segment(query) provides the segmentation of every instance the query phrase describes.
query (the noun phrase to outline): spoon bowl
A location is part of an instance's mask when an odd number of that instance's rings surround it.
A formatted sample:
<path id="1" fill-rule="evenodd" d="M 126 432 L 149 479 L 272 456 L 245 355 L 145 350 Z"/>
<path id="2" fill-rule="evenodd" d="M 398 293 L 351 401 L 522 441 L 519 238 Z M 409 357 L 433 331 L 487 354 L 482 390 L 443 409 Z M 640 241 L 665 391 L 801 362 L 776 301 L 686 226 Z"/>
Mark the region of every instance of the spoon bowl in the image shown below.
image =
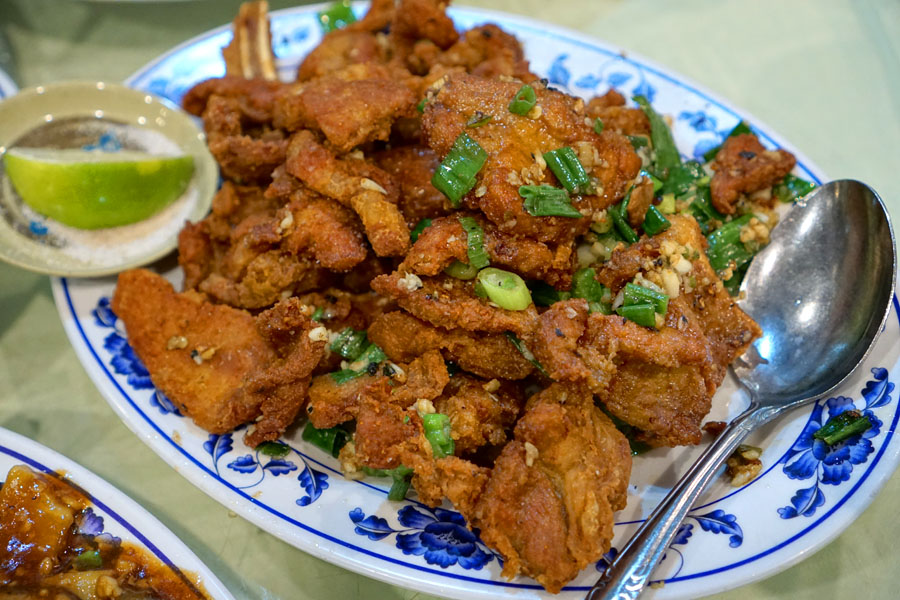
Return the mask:
<path id="1" fill-rule="evenodd" d="M 761 326 L 763 334 L 733 366 L 734 373 L 760 404 L 778 405 L 822 396 L 838 385 L 866 355 L 889 312 L 896 274 L 893 232 L 881 200 L 871 188 L 857 181 L 843 180 L 828 183 L 816 189 L 793 208 L 772 232 L 771 243 L 754 258 L 741 285 L 747 296 L 739 305 Z"/>
<path id="2" fill-rule="evenodd" d="M 747 296 L 740 306 L 761 326 L 763 333 L 732 366 L 740 382 L 750 391 L 750 406 L 735 418 L 687 471 L 631 538 L 587 595 L 588 600 L 629 600 L 637 597 L 679 529 L 682 521 L 724 462 L 752 430 L 787 411 L 820 398 L 841 384 L 866 357 L 889 315 L 896 277 L 896 251 L 893 231 L 884 205 L 875 191 L 859 181 L 843 180 L 822 185 L 796 204 L 772 233 L 769 245 L 754 258 L 741 286 Z"/>

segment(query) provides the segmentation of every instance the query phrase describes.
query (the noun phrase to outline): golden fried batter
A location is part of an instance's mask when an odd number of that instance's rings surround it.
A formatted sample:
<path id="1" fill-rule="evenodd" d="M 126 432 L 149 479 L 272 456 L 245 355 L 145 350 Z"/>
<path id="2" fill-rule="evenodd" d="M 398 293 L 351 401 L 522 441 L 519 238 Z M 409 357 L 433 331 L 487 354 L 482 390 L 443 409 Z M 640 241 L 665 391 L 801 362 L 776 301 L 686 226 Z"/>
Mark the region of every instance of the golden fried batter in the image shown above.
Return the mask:
<path id="1" fill-rule="evenodd" d="M 309 334 L 316 324 L 301 314 L 296 303 L 283 304 L 256 319 L 248 313 L 227 306 L 210 304 L 194 293 L 177 294 L 165 279 L 147 270 L 132 270 L 120 274 L 111 306 L 124 323 L 130 344 L 149 371 L 154 385 L 201 427 L 213 433 L 225 433 L 242 424 L 261 418 L 245 437 L 250 445 L 278 437 L 293 420 L 306 398 L 306 389 L 312 369 L 321 357 L 324 343 L 311 341 Z"/>
<path id="2" fill-rule="evenodd" d="M 711 165 L 715 172 L 710 185 L 713 206 L 723 214 L 734 214 L 735 204 L 741 194 L 750 193 L 770 187 L 785 177 L 795 167 L 796 159 L 792 154 L 784 150 L 768 150 L 761 144 L 756 136 L 748 133 L 730 137 L 726 139 Z"/>

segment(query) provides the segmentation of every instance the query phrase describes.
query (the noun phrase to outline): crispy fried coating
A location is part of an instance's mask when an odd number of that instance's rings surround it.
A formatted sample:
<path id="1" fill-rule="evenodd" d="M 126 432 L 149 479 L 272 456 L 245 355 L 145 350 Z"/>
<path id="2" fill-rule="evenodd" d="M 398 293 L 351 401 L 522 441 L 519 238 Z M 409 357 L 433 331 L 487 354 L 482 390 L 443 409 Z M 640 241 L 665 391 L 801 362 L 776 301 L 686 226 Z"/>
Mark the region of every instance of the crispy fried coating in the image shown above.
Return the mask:
<path id="1" fill-rule="evenodd" d="M 347 28 L 332 31 L 325 35 L 321 43 L 308 54 L 301 63 L 297 72 L 297 81 L 306 81 L 324 76 L 354 64 L 370 62 L 377 62 L 383 59 L 383 51 L 377 42 L 375 34 L 365 31 L 352 30 Z"/>
<path id="2" fill-rule="evenodd" d="M 558 288 L 567 289 L 571 284 L 574 253 L 571 244 L 558 244 L 554 250 L 548 244 L 525 237 L 505 233 L 488 221 L 476 215 L 474 217 L 484 231 L 483 246 L 489 255 L 491 264 L 518 273 L 524 278 L 542 280 Z M 434 220 L 419 236 L 399 268 L 403 271 L 432 276 L 438 274 L 455 260 L 468 263 L 467 250 L 467 235 L 459 222 L 459 216 L 455 215 Z"/>
<path id="3" fill-rule="evenodd" d="M 287 172 L 296 177 L 315 191 L 352 208 L 360 217 L 368 239 L 378 257 L 401 255 L 409 248 L 409 231 L 402 215 L 395 204 L 390 201 L 383 185 L 373 180 L 371 176 L 376 170 L 381 172 L 385 178 L 390 179 L 389 175 L 373 166 L 354 159 L 339 159 L 318 142 L 312 133 L 304 130 L 297 133 L 291 139 L 286 166 Z"/>
<path id="4" fill-rule="evenodd" d="M 631 467 L 631 456 L 628 441 L 595 405 L 589 390 L 569 385 L 553 384 L 530 400 L 525 414 L 516 425 L 514 441 L 508 443 L 495 463 L 487 483 L 472 513 L 464 513 L 470 525 L 481 529 L 481 539 L 504 555 L 503 576 L 511 577 L 521 572 L 536 579 L 551 593 L 556 593 L 583 568 L 595 561 L 610 547 L 613 533 L 613 512 L 624 508 Z"/>
<path id="5" fill-rule="evenodd" d="M 405 84 L 386 77 L 346 80 L 336 75 L 325 75 L 293 88 L 286 88 L 275 102 L 273 121 L 275 127 L 293 131 L 304 128 L 314 129 L 322 132 L 330 145 L 339 153 L 345 153 L 364 143 L 376 140 L 387 141 L 393 124 L 400 116 L 409 116 L 414 112 L 417 99 Z"/>
<path id="6" fill-rule="evenodd" d="M 369 339 L 380 346 L 393 361 L 407 363 L 431 350 L 439 349 L 444 351 L 447 357 L 468 372 L 490 379 L 503 379 L 516 380 L 526 378 L 533 370 L 533 365 L 518 352 L 505 335 L 478 333 L 459 328 L 447 331 L 431 325 L 403 311 L 394 311 L 382 315 L 373 321 L 368 330 Z"/>
<path id="7" fill-rule="evenodd" d="M 533 304 L 521 311 L 512 311 L 492 306 L 485 300 L 476 298 L 471 281 L 461 281 L 448 276 L 440 276 L 420 279 L 413 275 L 404 275 L 398 272 L 377 277 L 371 283 L 373 290 L 392 299 L 413 315 L 434 325 L 448 329 L 459 327 L 466 330 L 499 333 L 509 331 L 519 334 L 529 331 L 536 320 L 538 314 Z"/>
<path id="8" fill-rule="evenodd" d="M 306 398 L 306 386 L 313 368 L 321 356 L 325 342 L 311 342 L 308 334 L 314 324 L 302 315 L 296 303 L 287 303 L 256 319 L 248 313 L 226 306 L 212 304 L 191 293 L 177 294 L 165 279 L 147 270 L 132 270 L 120 274 L 111 307 L 124 322 L 130 344 L 147 367 L 154 385 L 201 427 L 213 433 L 223 433 L 262 417 L 245 439 L 252 445 L 278 436 L 293 420 Z"/>
<path id="9" fill-rule="evenodd" d="M 423 218 L 434 218 L 448 214 L 453 210 L 448 199 L 430 183 L 432 176 L 441 161 L 430 148 L 417 144 L 413 145 L 394 147 L 379 152 L 372 157 L 376 165 L 389 174 L 400 185 L 400 195 L 398 206 L 411 230 Z"/>
<path id="10" fill-rule="evenodd" d="M 272 81 L 264 79 L 248 79 L 238 75 L 227 75 L 223 77 L 207 79 L 198 83 L 186 92 L 182 100 L 182 105 L 185 110 L 195 116 L 202 116 L 207 107 L 209 100 L 212 96 L 222 96 L 239 100 L 241 113 L 256 122 L 261 123 L 271 119 L 276 94 L 286 85 L 278 81 Z"/>
<path id="11" fill-rule="evenodd" d="M 585 122 L 583 102 L 534 82 L 537 104 L 528 117 L 509 112 L 509 104 L 521 87 L 521 82 L 490 80 L 469 75 L 453 74 L 432 100 L 426 103 L 423 118 L 423 132 L 426 142 L 442 157 L 447 154 L 458 136 L 464 131 L 486 151 L 488 156 L 474 189 L 462 200 L 468 208 L 482 211 L 502 232 L 532 237 L 540 241 L 570 242 L 576 235 L 585 232 L 590 222 L 590 215 L 618 201 L 640 169 L 641 162 L 628 141 L 616 132 L 606 131 L 598 135 Z M 575 150 L 588 173 L 597 181 L 594 195 L 573 195 L 572 204 L 586 216 L 580 219 L 561 217 L 535 217 L 526 212 L 519 191 L 521 185 L 555 184 L 555 179 L 543 161 L 542 154 L 568 145 Z M 466 128 L 466 122 L 477 113 L 491 115 L 491 121 L 477 128 Z"/>
<path id="12" fill-rule="evenodd" d="M 486 24 L 471 29 L 463 33 L 461 39 L 443 53 L 436 54 L 432 59 L 434 65 L 446 67 L 463 67 L 467 73 L 490 79 L 502 76 L 515 78 L 529 83 L 539 78 L 530 70 L 521 45 L 515 37 L 493 24 Z"/>
<path id="13" fill-rule="evenodd" d="M 726 138 L 714 161 L 711 165 L 715 172 L 710 185 L 713 206 L 723 214 L 734 214 L 736 202 L 741 194 L 750 193 L 770 187 L 785 177 L 795 167 L 796 159 L 792 154 L 782 149 L 768 150 L 761 144 L 756 136 L 748 133 Z"/>
<path id="14" fill-rule="evenodd" d="M 523 395 L 517 386 L 508 384 L 502 385 L 496 380 L 486 382 L 460 373 L 455 375 L 447 393 L 434 402 L 436 411 L 448 415 L 451 425 L 451 437 L 455 443 L 455 454 L 459 456 L 469 455 L 484 446 L 489 445 L 500 446 L 507 441 L 507 430 L 511 430 L 519 416 L 524 404 Z"/>
<path id="15" fill-rule="evenodd" d="M 625 98 L 612 87 L 605 95 L 592 98 L 586 106 L 586 114 L 591 120 L 598 119 L 603 123 L 603 127 L 624 135 L 637 135 L 650 136 L 650 123 L 644 112 L 639 108 L 631 108 L 625 107 Z"/>
<path id="16" fill-rule="evenodd" d="M 333 200 L 308 191 L 294 194 L 289 205 L 278 215 L 281 219 L 280 224 L 286 223 L 281 232 L 285 237 L 282 247 L 292 253 L 299 254 L 308 250 L 322 266 L 334 271 L 347 271 L 361 263 L 369 253 L 359 220 L 351 210 Z"/>
<path id="17" fill-rule="evenodd" d="M 242 110 L 242 104 L 238 99 L 225 96 L 212 95 L 207 102 L 203 117 L 210 152 L 216 159 L 224 176 L 239 182 L 253 182 L 269 180 L 274 169 L 284 162 L 288 142 L 281 131 L 264 128 L 261 132 L 252 132 L 248 131 L 253 124 L 250 116 Z"/>
<path id="18" fill-rule="evenodd" d="M 414 409 L 399 406 L 391 401 L 391 388 L 386 378 L 381 378 L 368 386 L 362 395 L 354 438 L 356 456 L 361 464 L 374 469 L 391 469 L 410 461 L 406 459 L 407 455 L 431 457 L 431 448 L 424 436 L 422 420 Z"/>

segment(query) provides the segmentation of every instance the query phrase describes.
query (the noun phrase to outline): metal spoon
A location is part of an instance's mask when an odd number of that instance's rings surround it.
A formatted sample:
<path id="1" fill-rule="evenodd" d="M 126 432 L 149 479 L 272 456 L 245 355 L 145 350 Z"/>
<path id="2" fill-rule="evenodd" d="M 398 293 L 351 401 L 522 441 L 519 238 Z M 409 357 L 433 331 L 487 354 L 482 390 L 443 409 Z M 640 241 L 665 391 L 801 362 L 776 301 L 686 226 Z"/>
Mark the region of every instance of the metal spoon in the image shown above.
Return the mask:
<path id="1" fill-rule="evenodd" d="M 770 244 L 753 260 L 743 283 L 747 296 L 740 306 L 761 325 L 763 335 L 731 367 L 750 394 L 750 406 L 730 423 L 653 511 L 586 596 L 587 600 L 630 600 L 636 598 L 676 534 L 680 524 L 722 464 L 752 430 L 786 412 L 820 398 L 842 383 L 865 358 L 888 317 L 896 276 L 896 252 L 893 232 L 885 207 L 875 191 L 858 181 L 842 180 L 823 185 L 793 207 L 772 233 Z"/>

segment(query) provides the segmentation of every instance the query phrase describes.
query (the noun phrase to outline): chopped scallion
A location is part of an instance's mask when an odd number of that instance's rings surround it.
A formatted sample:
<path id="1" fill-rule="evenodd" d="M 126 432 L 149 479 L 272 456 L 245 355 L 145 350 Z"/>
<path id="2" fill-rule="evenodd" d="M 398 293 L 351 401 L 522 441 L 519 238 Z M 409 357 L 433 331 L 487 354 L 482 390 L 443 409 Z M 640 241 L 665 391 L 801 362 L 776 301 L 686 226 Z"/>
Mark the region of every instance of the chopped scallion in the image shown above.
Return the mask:
<path id="1" fill-rule="evenodd" d="M 753 254 L 747 250 L 745 246 L 740 240 L 740 231 L 754 215 L 748 214 L 726 223 L 707 236 L 708 247 L 706 252 L 713 270 L 721 271 L 729 266 L 733 261 L 734 267 L 739 268 L 752 259 Z"/>
<path id="2" fill-rule="evenodd" d="M 491 267 L 479 271 L 477 278 L 488 298 L 502 308 L 508 310 L 525 310 L 532 302 L 530 291 L 520 276 L 514 273 Z"/>
<path id="3" fill-rule="evenodd" d="M 99 569 L 102 565 L 102 558 L 99 550 L 88 550 L 90 551 L 85 551 L 75 557 L 74 562 L 74 566 L 76 570 L 81 571 Z"/>
<path id="4" fill-rule="evenodd" d="M 340 385 L 367 374 L 365 370 L 356 371 L 349 369 L 342 369 L 342 370 L 330 373 L 330 375 L 335 382 Z"/>
<path id="5" fill-rule="evenodd" d="M 677 197 L 690 191 L 692 186 L 701 187 L 703 179 L 706 179 L 708 185 L 708 177 L 701 164 L 696 161 L 688 161 L 682 164 L 675 165 L 668 169 L 661 190 L 661 194 L 674 193 Z"/>
<path id="6" fill-rule="evenodd" d="M 465 133 L 461 133 L 456 139 L 452 147 L 435 172 L 431 181 L 432 185 L 443 193 L 450 201 L 453 207 L 458 207 L 461 199 L 475 186 L 477 174 L 483 166 L 487 158 L 487 153 L 479 144 Z"/>
<path id="7" fill-rule="evenodd" d="M 778 199 L 783 202 L 791 202 L 803 197 L 815 188 L 816 184 L 795 176 L 789 173 L 782 181 L 773 187 L 773 192 Z"/>
<path id="8" fill-rule="evenodd" d="M 863 414 L 856 410 L 847 410 L 831 418 L 820 428 L 813 435 L 814 438 L 824 441 L 827 445 L 833 445 L 850 437 L 868 430 L 872 425 L 868 416 Z"/>
<path id="9" fill-rule="evenodd" d="M 254 448 L 259 452 L 265 455 L 278 458 L 283 457 L 289 454 L 291 449 L 288 445 L 280 442 L 267 441 L 260 444 Z"/>
<path id="10" fill-rule="evenodd" d="M 367 335 L 365 331 L 357 331 L 347 326 L 330 345 L 330 350 L 339 354 L 344 358 L 352 361 L 356 359 L 362 352 L 366 345 L 367 339 Z"/>
<path id="11" fill-rule="evenodd" d="M 470 217 L 459 217 L 459 222 L 467 234 L 467 256 L 469 261 L 469 265 L 475 269 L 481 269 L 488 266 L 490 262 L 489 257 L 484 247 L 484 233 L 482 228 L 474 218 Z"/>
<path id="12" fill-rule="evenodd" d="M 665 194 L 661 196 L 661 200 L 658 206 L 659 211 L 664 214 L 674 214 L 676 210 L 675 198 L 674 194 Z"/>
<path id="13" fill-rule="evenodd" d="M 663 117 L 656 112 L 644 96 L 636 95 L 634 100 L 644 112 L 650 122 L 651 132 L 650 136 L 655 156 L 655 164 L 658 170 L 665 170 L 680 164 L 681 159 L 670 130 Z"/>
<path id="14" fill-rule="evenodd" d="M 523 116 L 527 115 L 536 104 L 537 100 L 535 91 L 532 86 L 526 84 L 521 87 L 512 100 L 509 105 L 509 111 L 515 114 Z"/>
<path id="15" fill-rule="evenodd" d="M 665 314 L 668 308 L 669 296 L 651 289 L 631 283 L 627 283 L 624 289 L 624 306 L 630 306 L 650 303 L 654 308 L 655 312 Z"/>
<path id="16" fill-rule="evenodd" d="M 610 206 L 607 210 L 607 215 L 611 218 L 617 232 L 621 235 L 624 240 L 630 244 L 638 242 L 639 237 L 635 231 L 628 223 L 623 209 L 616 206 Z"/>
<path id="17" fill-rule="evenodd" d="M 349 439 L 349 434 L 343 429 L 336 427 L 324 429 L 319 429 L 314 427 L 311 422 L 308 422 L 303 430 L 302 435 L 303 440 L 312 444 L 335 457 L 337 457 L 342 447 L 346 444 Z"/>
<path id="18" fill-rule="evenodd" d="M 658 193 L 663 187 L 663 182 L 658 178 L 652 174 L 645 170 L 640 171 L 640 175 L 648 179 L 652 182 L 654 195 Z"/>
<path id="19" fill-rule="evenodd" d="M 442 458 L 453 454 L 455 449 L 455 445 L 451 435 L 451 425 L 448 415 L 441 413 L 424 414 L 422 418 L 423 424 L 424 434 L 426 438 L 431 444 L 434 458 Z"/>
<path id="20" fill-rule="evenodd" d="M 324 319 L 325 311 L 323 307 L 317 307 L 311 316 L 311 320 L 318 322 L 320 322 Z"/>
<path id="21" fill-rule="evenodd" d="M 410 234 L 411 243 L 415 243 L 421 234 L 427 227 L 431 225 L 432 219 L 426 218 L 419 221 L 411 231 Z"/>
<path id="22" fill-rule="evenodd" d="M 636 304 L 628 306 L 621 306 L 616 309 L 617 314 L 640 325 L 647 327 L 655 327 L 656 323 L 656 315 L 654 305 L 649 303 L 643 304 Z"/>
<path id="23" fill-rule="evenodd" d="M 520 339 L 511 331 L 508 331 L 504 333 L 506 336 L 517 350 L 521 353 L 523 357 L 531 363 L 538 371 L 546 377 L 550 377 L 548 373 L 534 355 Z"/>
<path id="24" fill-rule="evenodd" d="M 594 132 L 598 134 L 602 133 L 603 129 L 604 129 L 604 125 L 601 119 L 600 118 L 596 118 L 594 122 L 593 127 Z"/>
<path id="25" fill-rule="evenodd" d="M 467 128 L 477 128 L 483 126 L 487 124 L 492 120 L 492 116 L 478 111 L 474 114 L 467 120 L 466 125 Z"/>
<path id="26" fill-rule="evenodd" d="M 671 224 L 656 206 L 650 205 L 645 215 L 642 227 L 647 235 L 652 236 L 669 228 Z"/>
<path id="27" fill-rule="evenodd" d="M 322 11 L 318 13 L 318 19 L 323 33 L 328 33 L 334 30 L 342 28 L 351 23 L 355 22 L 356 18 L 351 8 L 348 0 L 344 0 L 334 4 Z"/>
<path id="28" fill-rule="evenodd" d="M 416 110 L 420 113 L 424 113 L 425 106 L 427 102 L 427 98 L 423 98 L 417 103 L 416 108 Z"/>
<path id="29" fill-rule="evenodd" d="M 552 286 L 545 282 L 539 280 L 535 280 L 528 283 L 534 303 L 538 306 L 550 306 L 558 301 L 568 299 L 572 295 L 568 292 L 561 292 L 557 290 Z"/>
<path id="30" fill-rule="evenodd" d="M 587 193 L 590 183 L 588 175 L 573 149 L 569 147 L 562 147 L 542 154 L 544 159 L 550 169 L 562 185 L 571 193 Z"/>
<path id="31" fill-rule="evenodd" d="M 541 185 L 524 185 L 519 187 L 519 193 L 524 199 L 523 205 L 526 211 L 533 216 L 555 216 L 573 218 L 583 218 L 582 214 L 572 206 L 566 190 L 543 184 Z"/>
<path id="32" fill-rule="evenodd" d="M 401 501 L 405 498 L 410 486 L 413 470 L 407 467 L 401 465 L 388 471 L 393 480 L 392 485 L 387 496 L 389 501 Z"/>
<path id="33" fill-rule="evenodd" d="M 477 268 L 455 259 L 449 266 L 444 269 L 444 272 L 451 277 L 462 280 L 469 280 L 473 279 L 477 276 L 478 270 Z"/>
<path id="34" fill-rule="evenodd" d="M 649 145 L 649 138 L 645 136 L 641 135 L 629 135 L 625 137 L 627 137 L 635 151 L 640 149 Z"/>
<path id="35" fill-rule="evenodd" d="M 609 290 L 596 279 L 596 271 L 592 268 L 585 268 L 577 271 L 573 277 L 572 293 L 572 297 L 582 298 L 588 301 L 590 312 L 600 312 L 603 314 L 611 314 L 611 309 L 609 305 Z"/>

